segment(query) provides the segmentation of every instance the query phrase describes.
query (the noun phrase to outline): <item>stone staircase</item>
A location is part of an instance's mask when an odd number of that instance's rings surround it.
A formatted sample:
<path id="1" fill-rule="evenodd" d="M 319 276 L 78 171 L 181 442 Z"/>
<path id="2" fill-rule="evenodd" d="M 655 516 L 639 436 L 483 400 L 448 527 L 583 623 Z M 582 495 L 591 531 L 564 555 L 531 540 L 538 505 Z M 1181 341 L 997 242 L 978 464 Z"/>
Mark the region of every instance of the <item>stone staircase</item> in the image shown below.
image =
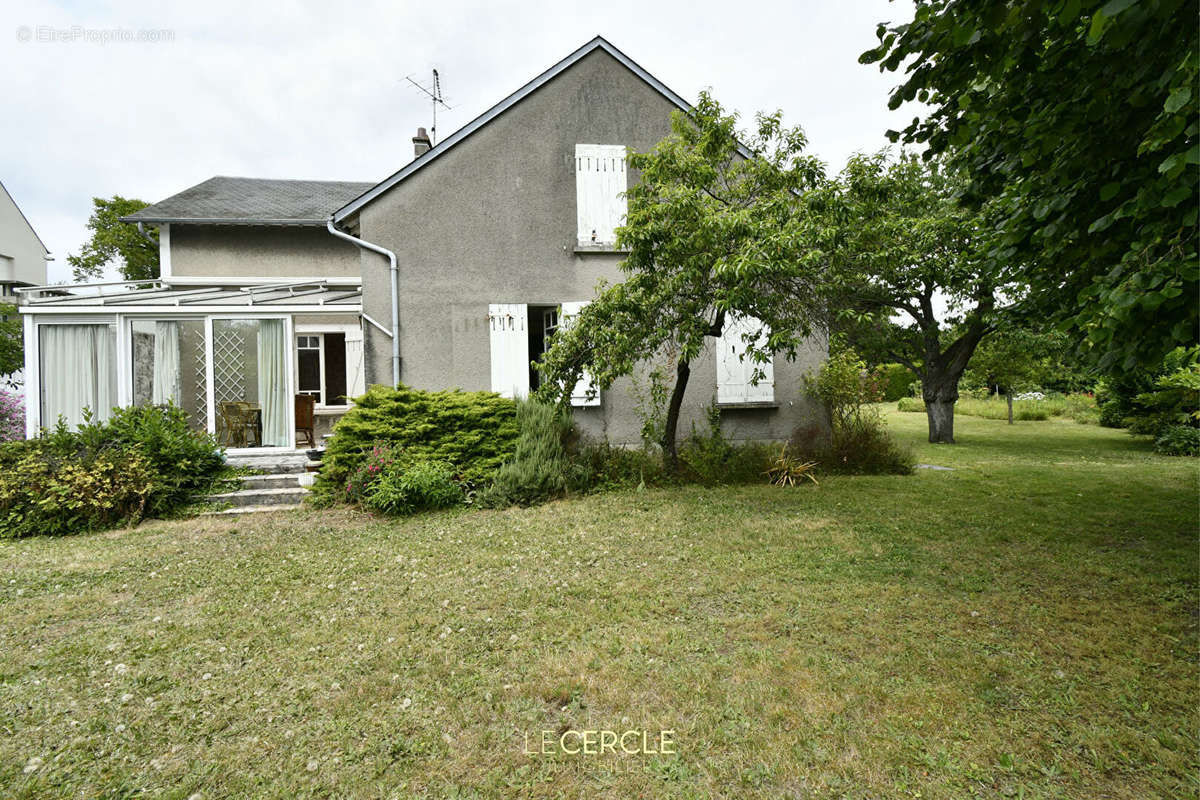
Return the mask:
<path id="1" fill-rule="evenodd" d="M 215 515 L 226 515 L 293 510 L 300 507 L 316 474 L 306 471 L 307 458 L 304 452 L 293 454 L 272 454 L 260 456 L 231 456 L 228 460 L 230 465 L 255 469 L 259 473 L 240 477 L 241 486 L 238 490 L 210 495 L 208 499 L 213 503 L 229 506 L 221 510 L 208 513 Z"/>

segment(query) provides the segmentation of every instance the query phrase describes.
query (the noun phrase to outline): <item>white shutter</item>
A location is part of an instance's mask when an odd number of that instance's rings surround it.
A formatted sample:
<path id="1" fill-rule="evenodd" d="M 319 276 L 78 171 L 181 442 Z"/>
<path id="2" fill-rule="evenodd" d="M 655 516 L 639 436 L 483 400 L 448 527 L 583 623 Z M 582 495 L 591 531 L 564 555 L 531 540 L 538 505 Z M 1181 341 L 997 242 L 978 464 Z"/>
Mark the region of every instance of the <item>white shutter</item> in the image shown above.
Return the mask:
<path id="1" fill-rule="evenodd" d="M 624 193 L 627 188 L 626 148 L 622 145 L 576 144 L 577 220 L 578 243 L 582 246 L 611 245 L 615 244 L 615 229 L 624 223 L 626 204 Z"/>
<path id="2" fill-rule="evenodd" d="M 765 346 L 768 334 L 767 329 L 757 319 L 728 314 L 723 332 L 717 341 L 717 404 L 730 404 L 774 401 L 773 360 L 761 365 L 745 355 L 748 349 L 746 336 L 756 334 L 755 346 Z M 764 373 L 756 385 L 751 383 L 757 369 Z"/>
<path id="3" fill-rule="evenodd" d="M 599 393 L 590 374 L 585 369 L 581 378 L 573 388 L 571 396 L 571 405 L 578 407 L 597 406 L 601 404 Z M 568 327 L 588 302 L 562 302 L 561 307 L 560 328 L 564 329 Z"/>
<path id="4" fill-rule="evenodd" d="M 491 372 L 491 390 L 507 398 L 524 397 L 529 394 L 529 363 L 527 306 L 523 304 L 490 304 L 489 309 Z"/>
<path id="5" fill-rule="evenodd" d="M 345 346 L 346 354 L 347 392 L 350 397 L 357 397 L 365 393 L 364 350 L 364 341 L 361 327 L 346 332 Z"/>

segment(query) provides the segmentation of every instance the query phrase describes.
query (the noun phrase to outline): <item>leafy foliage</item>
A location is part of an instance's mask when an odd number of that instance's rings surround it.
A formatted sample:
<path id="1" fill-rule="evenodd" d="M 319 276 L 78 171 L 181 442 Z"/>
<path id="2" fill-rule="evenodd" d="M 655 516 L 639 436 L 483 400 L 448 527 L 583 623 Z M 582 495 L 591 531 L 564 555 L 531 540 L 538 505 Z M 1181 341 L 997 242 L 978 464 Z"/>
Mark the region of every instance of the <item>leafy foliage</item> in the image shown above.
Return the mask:
<path id="1" fill-rule="evenodd" d="M 1172 347 L 1195 344 L 1199 333 L 1196 187 L 1200 181 L 1197 0 L 1056 0 L 1039 4 L 959 0 L 920 0 L 911 23 L 878 27 L 879 46 L 862 56 L 863 62 L 879 62 L 881 70 L 906 70 L 904 82 L 891 93 L 891 108 L 916 99 L 933 110 L 891 137 L 928 145 L 928 155 L 948 154 L 971 178 L 963 196 L 990 208 L 1000 233 L 989 253 L 992 264 L 1022 263 L 1035 307 L 1063 318 L 1089 342 L 1103 369 L 1128 371 L 1140 364 L 1156 364 Z"/>
<path id="2" fill-rule="evenodd" d="M 97 530 L 151 516 L 166 517 L 178 512 L 217 481 L 225 469 L 223 457 L 211 437 L 190 430 L 184 411 L 172 406 L 119 408 L 108 422 L 87 422 L 74 432 L 62 423 L 39 439 L 10 442 L 0 445 L 0 536 L 57 535 Z"/>
<path id="3" fill-rule="evenodd" d="M 813 471 L 819 465 L 814 461 L 805 461 L 789 453 L 786 445 L 780 448 L 776 457 L 765 472 L 771 485 L 782 487 L 795 486 L 807 479 L 815 484 L 819 483 Z"/>
<path id="4" fill-rule="evenodd" d="M 958 396 L 958 382 L 980 340 L 993 329 L 997 318 L 996 298 L 1004 289 L 1009 295 L 1016 291 L 1008 266 L 998 267 L 981 256 L 987 219 L 964 208 L 957 200 L 961 180 L 937 161 L 924 162 L 908 154 L 894 160 L 883 154 L 853 157 L 835 183 L 808 199 L 837 223 L 832 225 L 833 237 L 825 244 L 830 257 L 828 289 L 831 307 L 843 309 L 841 327 L 849 330 L 856 343 L 874 336 L 885 358 L 905 365 L 921 379 L 923 401 L 940 412 L 929 416 L 931 442 L 953 442 L 953 404 Z M 939 318 L 934 296 L 946 298 L 950 313 Z"/>
<path id="5" fill-rule="evenodd" d="M 828 441 L 815 440 L 806 429 L 798 429 L 788 446 L 789 451 L 796 459 L 816 461 L 826 471 L 854 474 L 906 474 L 912 471 L 914 461 L 911 453 L 898 445 L 890 435 L 874 404 L 882 398 L 879 385 L 867 369 L 864 360 L 838 336 L 831 342 L 830 356 L 815 380 L 809 381 L 809 392 L 823 403 L 831 418 L 832 436 Z"/>
<path id="6" fill-rule="evenodd" d="M 823 180 L 823 164 L 803 152 L 807 142 L 800 128 L 783 128 L 781 114 L 757 115 L 755 131 L 740 145 L 736 119 L 705 93 L 691 112 L 673 112 L 672 133 L 647 154 L 630 153 L 629 166 L 640 172 L 640 180 L 627 191 L 627 223 L 618 230 L 618 245 L 630 251 L 621 266 L 628 279 L 602 289 L 569 329 L 558 334 L 540 366 L 546 378 L 539 390 L 544 400 L 558 401 L 586 367 L 601 390 L 634 371 L 635 365 L 669 351 L 676 359 L 673 385 L 662 433 L 662 445 L 669 464 L 675 465 L 678 414 L 693 362 L 709 337 L 719 337 L 731 312 L 756 317 L 771 330 L 763 347 L 751 341 L 747 357 L 762 364 L 775 352 L 792 353 L 818 314 L 815 286 L 819 259 L 806 232 L 807 216 L 798 202 L 799 194 Z M 657 381 L 671 380 L 664 370 L 651 377 Z"/>
<path id="7" fill-rule="evenodd" d="M 1167 455 L 1192 456 L 1200 456 L 1200 428 L 1186 425 L 1167 425 L 1160 432 L 1155 441 L 1155 451 Z"/>
<path id="8" fill-rule="evenodd" d="M 501 467 L 490 487 L 480 493 L 476 503 L 484 507 L 529 506 L 562 496 L 567 490 L 568 463 L 565 442 L 573 430 L 573 422 L 569 411 L 561 406 L 553 406 L 533 400 L 518 401 L 516 411 L 519 430 L 513 458 Z"/>
<path id="9" fill-rule="evenodd" d="M 74 278 L 81 281 L 101 277 L 106 267 L 115 266 L 123 278 L 129 280 L 143 280 L 160 277 L 158 232 L 148 229 L 147 233 L 154 241 L 147 240 L 132 223 L 121 222 L 119 218 L 135 213 L 149 205 L 143 201 L 114 195 L 111 199 L 93 198 L 93 211 L 87 224 L 92 236 L 78 255 L 68 255 L 67 260 L 72 268 Z"/>
<path id="10" fill-rule="evenodd" d="M 0 303 L 0 378 L 11 375 L 23 369 L 24 365 L 23 334 L 22 322 L 16 306 L 10 303 Z M 9 379 L 8 383 L 15 388 L 16 384 Z"/>
<path id="11" fill-rule="evenodd" d="M 370 484 L 365 496 L 365 505 L 372 510 L 391 515 L 404 515 L 422 511 L 449 508 L 464 503 L 465 495 L 461 485 L 454 479 L 455 469 L 445 461 L 421 459 L 414 460 L 398 459 L 383 467 L 381 472 Z"/>
<path id="12" fill-rule="evenodd" d="M 914 373 L 905 365 L 897 363 L 885 363 L 877 366 L 871 373 L 878 386 L 882 402 L 893 402 L 910 395 L 910 388 L 913 383 Z"/>
<path id="13" fill-rule="evenodd" d="M 348 483 L 377 447 L 398 447 L 409 460 L 443 461 L 451 465 L 459 482 L 468 490 L 486 485 L 504 462 L 512 456 L 518 432 L 514 402 L 493 393 L 452 390 L 437 392 L 418 391 L 403 385 L 393 388 L 377 385 L 355 400 L 355 405 L 337 424 L 323 459 L 323 466 L 313 489 L 314 501 L 320 504 L 345 501 Z"/>

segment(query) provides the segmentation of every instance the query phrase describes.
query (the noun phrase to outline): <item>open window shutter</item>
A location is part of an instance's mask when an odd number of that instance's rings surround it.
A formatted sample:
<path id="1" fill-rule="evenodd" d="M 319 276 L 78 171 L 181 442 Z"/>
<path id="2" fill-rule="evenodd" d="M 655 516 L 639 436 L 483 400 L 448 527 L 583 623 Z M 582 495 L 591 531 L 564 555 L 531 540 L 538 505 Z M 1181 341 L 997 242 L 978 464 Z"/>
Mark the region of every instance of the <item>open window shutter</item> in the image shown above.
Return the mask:
<path id="1" fill-rule="evenodd" d="M 578 242 L 583 246 L 615 244 L 615 229 L 623 224 L 626 211 L 625 193 L 627 186 L 626 148 L 622 145 L 576 144 L 577 220 Z"/>
<path id="2" fill-rule="evenodd" d="M 528 335 L 527 306 L 523 304 L 490 304 L 489 309 L 489 319 L 491 354 L 491 389 L 506 398 L 524 397 L 529 394 L 529 371 L 530 365 Z"/>
<path id="3" fill-rule="evenodd" d="M 585 369 L 581 378 L 573 388 L 571 396 L 571 405 L 577 407 L 599 406 L 601 403 L 599 393 L 590 374 Z M 564 329 L 570 326 L 587 302 L 562 302 L 561 307 L 561 320 L 560 324 Z"/>
<path id="4" fill-rule="evenodd" d="M 774 402 L 773 362 L 759 364 L 746 356 L 747 348 L 746 335 L 757 333 L 757 345 L 765 345 L 768 331 L 756 318 L 729 315 L 717 345 L 717 403 L 722 404 L 761 402 Z M 763 374 L 756 384 L 751 384 L 756 370 L 762 370 Z"/>
<path id="5" fill-rule="evenodd" d="M 350 398 L 357 397 L 365 393 L 364 351 L 364 340 L 361 328 L 357 328 L 347 333 L 345 342 L 346 352 L 347 393 Z"/>

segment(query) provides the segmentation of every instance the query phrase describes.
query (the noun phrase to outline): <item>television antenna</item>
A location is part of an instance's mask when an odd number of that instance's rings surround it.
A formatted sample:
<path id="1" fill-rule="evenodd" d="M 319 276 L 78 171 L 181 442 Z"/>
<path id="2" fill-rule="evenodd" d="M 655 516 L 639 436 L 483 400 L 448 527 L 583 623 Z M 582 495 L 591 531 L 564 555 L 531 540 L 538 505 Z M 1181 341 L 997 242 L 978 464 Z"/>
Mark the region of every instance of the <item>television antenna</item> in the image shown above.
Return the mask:
<path id="1" fill-rule="evenodd" d="M 429 86 L 422 85 L 413 79 L 411 75 L 405 77 L 407 81 L 430 98 L 432 110 L 432 124 L 430 128 L 430 145 L 436 144 L 437 109 L 439 105 L 450 111 L 453 107 L 447 104 L 442 94 L 438 70 L 435 67 L 432 71 L 432 80 Z"/>

